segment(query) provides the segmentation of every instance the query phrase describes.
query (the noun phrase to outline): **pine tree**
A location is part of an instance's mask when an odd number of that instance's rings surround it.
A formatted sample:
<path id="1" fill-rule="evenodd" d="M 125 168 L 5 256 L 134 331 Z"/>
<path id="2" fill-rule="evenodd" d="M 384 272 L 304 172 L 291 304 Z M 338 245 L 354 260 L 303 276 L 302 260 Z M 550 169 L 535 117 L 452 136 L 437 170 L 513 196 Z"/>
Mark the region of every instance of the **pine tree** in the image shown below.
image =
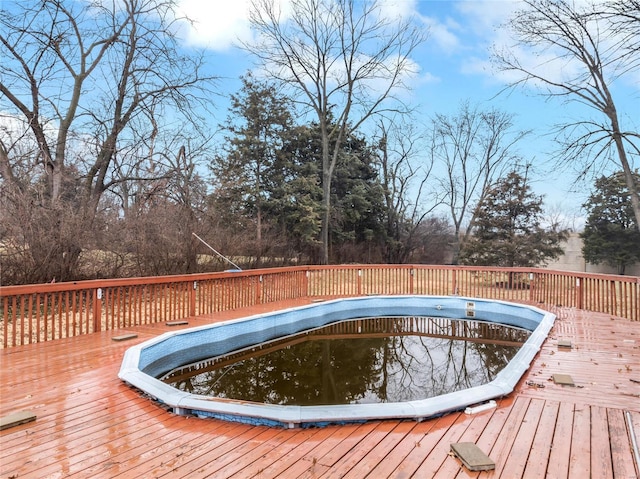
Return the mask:
<path id="1" fill-rule="evenodd" d="M 616 267 L 619 274 L 624 274 L 627 265 L 640 261 L 640 232 L 636 224 L 631 202 L 629 190 L 622 172 L 618 172 L 608 177 L 603 176 L 596 180 L 595 187 L 587 202 L 583 206 L 588 212 L 588 216 L 584 231 L 580 235 L 583 241 L 582 253 L 585 260 L 590 263 L 595 264 L 603 263 Z M 640 174 L 634 173 L 636 185 L 640 183 Z"/>
<path id="2" fill-rule="evenodd" d="M 250 225 L 254 225 L 254 254 L 258 266 L 269 243 L 263 240 L 263 235 L 268 226 L 265 214 L 266 204 L 270 201 L 271 187 L 276 181 L 272 178 L 278 171 L 275 166 L 279 161 L 289 131 L 293 123 L 291 112 L 292 108 L 288 99 L 278 93 L 273 85 L 256 80 L 250 73 L 242 78 L 242 87 L 239 93 L 231 96 L 230 114 L 224 129 L 229 133 L 223 152 L 214 158 L 211 167 L 215 177 L 215 200 L 227 223 L 239 222 L 246 229 Z"/>
<path id="3" fill-rule="evenodd" d="M 532 193 L 524 177 L 512 171 L 507 177 L 497 182 L 478 206 L 475 228 L 472 237 L 465 245 L 461 253 L 461 261 L 464 264 L 511 267 L 532 267 L 540 265 L 548 259 L 557 258 L 563 251 L 560 244 L 567 236 L 567 232 L 559 229 L 554 225 L 548 229 L 541 227 L 543 198 Z"/>

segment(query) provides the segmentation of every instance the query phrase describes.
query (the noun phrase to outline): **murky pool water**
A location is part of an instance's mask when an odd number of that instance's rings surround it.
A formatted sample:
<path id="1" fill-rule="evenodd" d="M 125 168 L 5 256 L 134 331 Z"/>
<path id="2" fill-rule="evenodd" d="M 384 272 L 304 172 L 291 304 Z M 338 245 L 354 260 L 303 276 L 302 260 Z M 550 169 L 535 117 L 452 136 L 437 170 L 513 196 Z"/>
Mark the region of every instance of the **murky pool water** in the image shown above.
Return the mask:
<path id="1" fill-rule="evenodd" d="M 485 322 L 424 317 L 396 317 L 349 320 L 312 330 L 222 356 L 179 367 L 160 378 L 178 389 L 201 395 L 281 405 L 325 405 L 399 402 L 425 399 L 487 383 L 509 362 L 529 336 L 528 331 Z"/>

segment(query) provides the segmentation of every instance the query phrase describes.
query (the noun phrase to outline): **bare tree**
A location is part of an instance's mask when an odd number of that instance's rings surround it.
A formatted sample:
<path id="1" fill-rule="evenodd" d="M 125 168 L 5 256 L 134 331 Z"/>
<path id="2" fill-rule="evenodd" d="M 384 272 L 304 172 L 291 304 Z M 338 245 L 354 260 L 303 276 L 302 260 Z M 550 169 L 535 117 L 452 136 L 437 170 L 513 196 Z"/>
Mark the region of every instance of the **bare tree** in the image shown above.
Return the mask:
<path id="1" fill-rule="evenodd" d="M 398 18 L 386 18 L 382 15 L 378 3 L 368 0 L 292 0 L 290 19 L 284 19 L 275 0 L 252 0 L 251 22 L 260 40 L 246 47 L 259 61 L 272 78 L 293 90 L 293 98 L 316 116 L 320 126 L 322 141 L 322 180 L 324 210 L 321 229 L 322 263 L 329 263 L 329 233 L 331 181 L 342 144 L 348 129 L 355 131 L 370 118 L 388 108 L 401 109 L 399 102 L 392 102 L 399 89 L 405 87 L 405 79 L 414 72 L 414 65 L 409 58 L 412 52 L 425 38 L 424 33 L 409 22 Z"/>
<path id="2" fill-rule="evenodd" d="M 14 146 L 3 150 L 0 156 L 0 172 L 8 187 L 23 194 L 22 202 L 33 203 L 34 190 L 40 191 L 35 212 L 51 218 L 50 227 L 56 228 L 56 220 L 74 216 L 73 228 L 63 233 L 49 231 L 51 245 L 55 247 L 44 256 L 31 258 L 35 264 L 53 263 L 62 257 L 64 265 L 58 272 L 48 271 L 32 278 L 39 280 L 52 276 L 68 280 L 82 248 L 82 233 L 91 231 L 104 194 L 123 181 L 141 180 L 121 173 L 141 170 L 123 168 L 124 164 L 140 162 L 137 145 L 143 137 L 152 137 L 156 128 L 166 128 L 170 119 L 187 123 L 195 121 L 192 105 L 205 99 L 200 95 L 210 79 L 200 76 L 202 58 L 196 54 L 190 57 L 180 54 L 174 35 L 176 19 L 173 0 L 125 0 L 117 2 L 78 2 L 66 0 L 4 2 L 0 17 L 0 51 L 2 55 L 0 97 L 7 101 L 12 115 L 28 127 L 26 135 L 38 146 L 29 160 L 36 176 L 18 175 L 21 165 Z M 28 246 L 31 255 L 38 251 Z"/>
<path id="3" fill-rule="evenodd" d="M 420 246 L 420 231 L 429 214 L 440 204 L 435 192 L 429 189 L 429 181 L 432 177 L 433 163 L 416 164 L 421 151 L 423 139 L 412 122 L 379 120 L 378 125 L 377 157 L 380 180 L 384 191 L 386 234 L 385 262 L 402 263 L 409 258 L 414 250 Z"/>
<path id="4" fill-rule="evenodd" d="M 453 263 L 457 264 L 460 249 L 470 235 L 473 228 L 476 215 L 474 205 L 480 203 L 494 182 L 520 161 L 515 149 L 516 145 L 529 132 L 513 130 L 513 115 L 496 109 L 482 110 L 464 101 L 456 114 L 449 116 L 438 113 L 432 120 L 431 143 L 432 161 L 441 163 L 445 169 L 445 175 L 440 181 L 444 204 L 448 207 L 454 228 Z"/>
<path id="5" fill-rule="evenodd" d="M 553 0 L 525 0 L 525 8 L 518 12 L 508 24 L 519 46 L 524 47 L 526 52 L 535 54 L 538 61 L 532 64 L 524 60 L 523 55 L 512 50 L 495 52 L 495 58 L 501 70 L 515 73 L 518 77 L 510 86 L 532 85 L 538 87 L 543 96 L 568 102 L 577 102 L 590 108 L 599 115 L 594 119 L 586 117 L 559 126 L 560 154 L 563 160 L 576 164 L 585 162 L 580 171 L 581 176 L 606 164 L 610 157 L 615 157 L 624 173 L 629 190 L 636 223 L 640 225 L 640 186 L 634 180 L 630 155 L 640 155 L 640 134 L 636 131 L 628 131 L 623 128 L 612 88 L 615 82 L 624 76 L 635 74 L 640 68 L 640 3 L 636 0 L 622 0 L 598 4 Z"/>

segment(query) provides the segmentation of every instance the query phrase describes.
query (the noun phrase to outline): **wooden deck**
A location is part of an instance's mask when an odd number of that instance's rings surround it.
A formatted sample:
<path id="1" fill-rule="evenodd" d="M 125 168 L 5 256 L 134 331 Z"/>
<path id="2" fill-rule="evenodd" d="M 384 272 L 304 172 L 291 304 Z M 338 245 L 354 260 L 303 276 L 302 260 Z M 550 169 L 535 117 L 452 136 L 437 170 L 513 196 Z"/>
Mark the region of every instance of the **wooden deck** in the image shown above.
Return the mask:
<path id="1" fill-rule="evenodd" d="M 631 433 L 640 441 L 640 322 L 556 307 L 557 321 L 541 352 L 513 394 L 498 401 L 498 408 L 475 415 L 453 413 L 429 421 L 382 421 L 322 428 L 284 430 L 172 415 L 116 378 L 125 348 L 172 328 L 161 324 L 0 350 L 1 374 L 0 416 L 27 409 L 37 414 L 37 421 L 0 431 L 0 478 L 124 477 L 214 478 L 334 478 L 434 478 L 637 478 L 640 474 L 633 454 Z M 497 463 L 494 471 L 470 472 L 449 454 L 451 442 L 474 442 Z M 258 312 L 256 308 L 189 320 L 189 326 Z M 576 387 L 558 385 L 549 379 L 560 372 L 573 377 Z M 135 331 L 139 338 L 122 342 L 112 341 L 112 336 Z M 572 349 L 558 349 L 558 340 L 572 341 Z"/>

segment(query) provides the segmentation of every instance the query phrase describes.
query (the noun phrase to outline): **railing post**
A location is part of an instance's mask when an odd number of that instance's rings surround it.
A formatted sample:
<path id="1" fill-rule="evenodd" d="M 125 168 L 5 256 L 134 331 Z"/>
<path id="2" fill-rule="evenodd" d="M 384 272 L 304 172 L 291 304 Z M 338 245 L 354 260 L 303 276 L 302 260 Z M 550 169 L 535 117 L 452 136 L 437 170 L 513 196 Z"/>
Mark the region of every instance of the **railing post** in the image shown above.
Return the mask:
<path id="1" fill-rule="evenodd" d="M 456 274 L 457 270 L 456 269 L 452 269 L 452 295 L 457 295 L 457 281 Z"/>
<path id="2" fill-rule="evenodd" d="M 263 274 L 259 275 L 258 281 L 256 284 L 256 298 L 257 304 L 262 304 L 263 288 Z"/>
<path id="3" fill-rule="evenodd" d="M 582 309 L 583 307 L 583 288 L 581 278 L 577 277 L 576 277 L 576 308 L 578 309 Z"/>
<path id="4" fill-rule="evenodd" d="M 101 331 L 102 303 L 103 292 L 102 288 L 97 288 L 93 290 L 93 329 L 95 333 Z"/>
<path id="5" fill-rule="evenodd" d="M 308 267 L 304 272 L 303 280 L 302 289 L 304 296 L 308 297 L 311 296 L 309 286 L 310 282 L 309 281 L 310 271 Z"/>
<path id="6" fill-rule="evenodd" d="M 529 274 L 529 293 L 530 291 L 529 297 L 529 301 L 534 301 L 535 296 L 534 292 L 535 286 L 535 277 L 536 277 L 535 273 L 531 272 Z"/>
<path id="7" fill-rule="evenodd" d="M 189 316 L 193 317 L 194 316 L 196 315 L 196 300 L 198 285 L 198 281 L 193 281 L 193 285 L 190 291 L 190 301 Z"/>
<path id="8" fill-rule="evenodd" d="M 361 280 L 362 274 L 362 270 L 360 269 L 358 269 L 357 278 L 357 294 L 358 296 L 362 295 L 362 278 Z"/>
<path id="9" fill-rule="evenodd" d="M 309 274 L 308 270 L 303 272 L 304 273 L 301 277 L 301 282 L 299 278 L 298 283 L 298 292 L 297 290 L 298 297 L 300 297 L 302 292 L 302 297 L 308 297 L 309 295 L 308 284 L 308 274 Z M 300 279 L 300 275 L 296 275 L 299 277 Z"/>
<path id="10" fill-rule="evenodd" d="M 628 317 L 633 320 L 640 321 L 640 277 L 638 277 L 636 283 L 639 287 L 635 290 L 635 294 L 632 294 L 630 301 L 631 314 Z"/>
<path id="11" fill-rule="evenodd" d="M 415 272 L 414 268 L 411 268 L 410 271 L 410 276 L 409 281 L 410 279 L 409 288 L 410 289 L 409 294 L 414 294 L 414 276 Z"/>
<path id="12" fill-rule="evenodd" d="M 610 281 L 610 299 L 609 314 L 616 315 L 618 315 L 618 309 L 616 289 L 616 282 L 614 281 Z"/>

